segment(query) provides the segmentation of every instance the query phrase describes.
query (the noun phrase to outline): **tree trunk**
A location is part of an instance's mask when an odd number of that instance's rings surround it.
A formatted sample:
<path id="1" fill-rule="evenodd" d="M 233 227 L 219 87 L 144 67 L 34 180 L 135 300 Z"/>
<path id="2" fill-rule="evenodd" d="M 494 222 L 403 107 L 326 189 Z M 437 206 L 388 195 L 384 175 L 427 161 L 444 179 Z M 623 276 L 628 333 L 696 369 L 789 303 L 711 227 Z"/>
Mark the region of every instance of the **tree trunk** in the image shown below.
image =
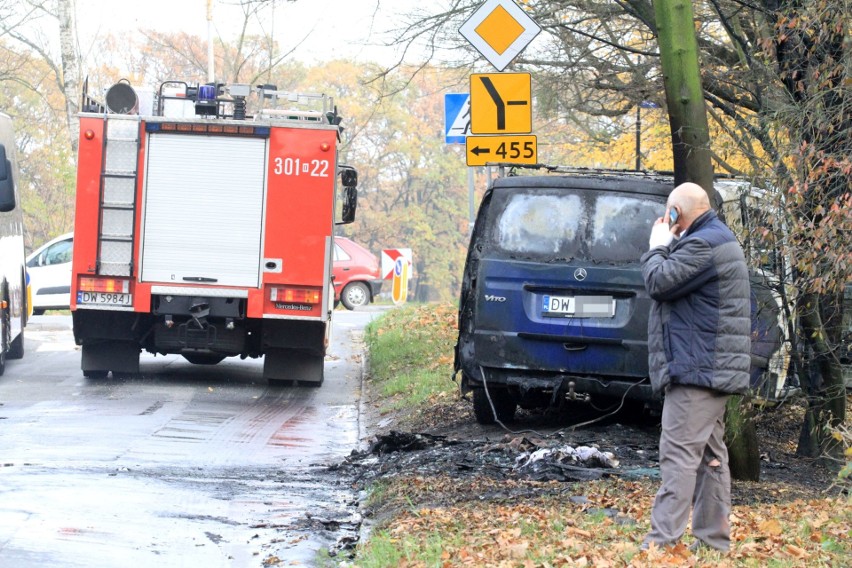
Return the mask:
<path id="1" fill-rule="evenodd" d="M 699 66 L 698 47 L 694 29 L 692 3 L 686 0 L 654 0 L 658 40 L 672 137 L 675 179 L 675 186 L 687 181 L 696 183 L 705 189 L 712 204 L 716 204 L 709 138 L 709 132 Z M 733 397 L 728 406 L 726 429 L 732 478 L 741 479 L 758 479 L 760 466 L 756 429 L 748 418 L 747 405 L 740 397 Z"/>
<path id="2" fill-rule="evenodd" d="M 737 479 L 751 481 L 759 481 L 760 473 L 759 448 L 755 424 L 753 418 L 753 408 L 748 399 L 742 396 L 732 396 L 729 400 L 726 410 L 726 431 L 725 440 L 729 453 L 729 463 L 732 475 Z"/>
<path id="3" fill-rule="evenodd" d="M 840 362 L 831 347 L 832 343 L 826 336 L 826 326 L 821 312 L 832 313 L 841 309 L 841 298 L 837 295 L 820 295 L 812 293 L 802 295 L 798 309 L 803 333 L 810 347 L 811 352 L 802 383 L 809 402 L 799 439 L 797 454 L 814 458 L 820 457 L 837 458 L 841 452 L 840 444 L 832 437 L 828 428 L 835 428 L 843 424 L 846 416 L 845 391 L 845 383 Z M 820 300 L 831 305 L 820 307 Z"/>
<path id="4" fill-rule="evenodd" d="M 713 185 L 713 172 L 709 141 L 709 132 L 699 66 L 698 47 L 694 29 L 692 3 L 687 0 L 654 0 L 658 38 L 671 132 L 674 163 L 675 186 L 685 182 L 697 183 L 708 193 L 711 203 L 715 203 L 715 191 Z"/>
<path id="5" fill-rule="evenodd" d="M 79 109 L 80 85 L 80 59 L 77 48 L 77 38 L 74 11 L 73 0 L 57 0 L 57 15 L 59 22 L 60 50 L 62 75 L 59 79 L 60 86 L 64 94 L 66 117 L 73 154 L 76 155 L 79 137 L 79 123 L 76 115 Z"/>

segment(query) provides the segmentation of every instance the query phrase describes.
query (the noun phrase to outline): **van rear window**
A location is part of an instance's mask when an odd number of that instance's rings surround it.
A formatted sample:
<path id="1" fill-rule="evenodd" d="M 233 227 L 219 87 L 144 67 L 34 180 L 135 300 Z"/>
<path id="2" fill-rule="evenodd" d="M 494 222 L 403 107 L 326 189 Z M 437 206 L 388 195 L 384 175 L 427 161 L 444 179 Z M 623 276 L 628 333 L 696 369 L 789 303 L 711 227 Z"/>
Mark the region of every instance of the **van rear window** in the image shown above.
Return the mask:
<path id="1" fill-rule="evenodd" d="M 532 190 L 495 195 L 491 215 L 493 231 L 492 237 L 497 249 L 513 255 L 545 260 L 580 259 L 612 263 L 636 262 L 648 248 L 648 239 L 654 220 L 664 213 L 664 201 L 659 198 L 586 190 L 530 189 Z"/>

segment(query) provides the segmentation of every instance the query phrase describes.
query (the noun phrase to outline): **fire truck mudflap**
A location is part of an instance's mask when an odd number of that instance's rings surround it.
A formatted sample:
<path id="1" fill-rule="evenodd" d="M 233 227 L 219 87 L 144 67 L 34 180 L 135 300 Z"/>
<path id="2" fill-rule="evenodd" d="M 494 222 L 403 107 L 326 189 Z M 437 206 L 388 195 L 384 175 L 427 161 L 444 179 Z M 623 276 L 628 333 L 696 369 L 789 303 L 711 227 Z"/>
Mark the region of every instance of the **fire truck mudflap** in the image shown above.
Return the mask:
<path id="1" fill-rule="evenodd" d="M 216 364 L 226 357 L 264 357 L 263 375 L 272 383 L 293 381 L 316 386 L 322 384 L 325 349 L 328 343 L 333 303 L 331 269 L 334 226 L 355 220 L 357 172 L 336 162 L 340 119 L 330 97 L 279 92 L 269 85 L 257 88 L 260 105 L 281 99 L 310 103 L 309 109 L 260 109 L 250 116 L 245 103 L 251 91 L 246 85 L 192 85 L 171 80 L 161 85 L 156 100 L 146 105 L 124 99 L 136 93 L 122 88 L 122 112 L 114 112 L 85 95 L 81 114 L 72 285 L 72 314 L 75 339 L 82 349 L 81 366 L 85 377 L 138 373 L 141 349 L 156 354 L 179 354 L 193 364 Z M 151 115 L 122 114 L 148 106 Z"/>

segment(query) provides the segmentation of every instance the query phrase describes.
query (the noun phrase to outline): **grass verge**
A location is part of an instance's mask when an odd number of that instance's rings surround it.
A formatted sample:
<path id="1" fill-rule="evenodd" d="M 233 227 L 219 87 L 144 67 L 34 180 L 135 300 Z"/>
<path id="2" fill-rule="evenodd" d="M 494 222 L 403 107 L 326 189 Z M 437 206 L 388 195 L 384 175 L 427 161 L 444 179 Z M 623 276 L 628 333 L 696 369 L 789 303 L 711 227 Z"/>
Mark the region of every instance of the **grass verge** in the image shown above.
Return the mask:
<path id="1" fill-rule="evenodd" d="M 458 391 L 457 385 L 451 380 L 457 309 L 449 304 L 408 305 L 388 312 L 384 316 L 368 325 L 365 336 L 370 355 L 369 381 L 372 392 L 380 398 L 379 412 L 383 414 L 404 409 L 423 410 L 438 399 L 451 397 Z"/>

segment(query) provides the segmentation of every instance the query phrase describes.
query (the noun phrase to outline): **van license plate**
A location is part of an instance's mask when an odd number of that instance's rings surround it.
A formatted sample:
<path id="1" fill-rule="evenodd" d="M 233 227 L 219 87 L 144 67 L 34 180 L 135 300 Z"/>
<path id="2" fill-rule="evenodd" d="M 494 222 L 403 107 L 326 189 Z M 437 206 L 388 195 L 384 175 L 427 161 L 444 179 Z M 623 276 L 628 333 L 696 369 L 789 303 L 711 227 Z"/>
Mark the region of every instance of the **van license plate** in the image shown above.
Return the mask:
<path id="1" fill-rule="evenodd" d="M 571 297 L 547 295 L 543 297 L 542 316 L 547 317 L 614 317 L 615 311 L 615 299 L 611 296 L 583 296 Z"/>
<path id="2" fill-rule="evenodd" d="M 127 307 L 132 306 L 132 295 L 123 293 L 87 292 L 79 291 L 77 294 L 77 304 L 119 306 Z"/>

